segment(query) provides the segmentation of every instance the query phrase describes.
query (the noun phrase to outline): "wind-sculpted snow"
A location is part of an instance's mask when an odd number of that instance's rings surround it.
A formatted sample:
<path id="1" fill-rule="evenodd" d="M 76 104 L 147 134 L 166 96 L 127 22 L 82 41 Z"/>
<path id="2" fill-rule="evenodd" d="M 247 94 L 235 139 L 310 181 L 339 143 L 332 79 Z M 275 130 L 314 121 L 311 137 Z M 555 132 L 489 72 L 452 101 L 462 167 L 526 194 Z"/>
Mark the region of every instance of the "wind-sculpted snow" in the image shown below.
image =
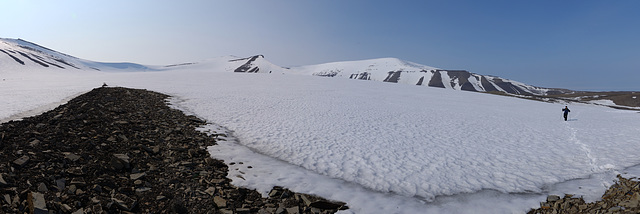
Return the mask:
<path id="1" fill-rule="evenodd" d="M 586 177 L 590 174 L 640 163 L 640 158 L 628 149 L 635 146 L 634 136 L 640 126 L 637 114 L 586 106 L 575 106 L 571 113 L 581 117 L 578 121 L 563 122 L 559 105 L 489 95 L 368 82 L 353 85 L 345 80 L 328 80 L 297 77 L 264 75 L 251 78 L 223 75 L 226 81 L 210 85 L 208 90 L 185 95 L 190 100 L 184 103 L 195 113 L 235 131 L 241 143 L 259 152 L 326 175 L 357 183 L 377 191 L 392 192 L 407 196 L 416 196 L 431 200 L 438 195 L 449 195 L 486 189 L 492 189 L 504 192 L 540 192 L 545 185 L 570 179 Z M 569 126 L 586 126 L 582 123 L 590 123 L 577 135 L 581 143 L 576 142 Z M 589 158 L 582 149 L 583 145 L 593 148 Z M 206 82 L 192 80 L 202 85 Z"/>
<path id="2" fill-rule="evenodd" d="M 144 73 L 92 73 L 84 75 L 61 73 L 59 77 L 47 76 L 52 83 L 36 89 L 25 90 L 21 97 L 12 96 L 14 90 L 22 90 L 24 82 L 32 82 L 31 87 L 35 87 L 41 76 L 19 78 L 14 76 L 3 83 L 0 95 L 2 100 L 10 100 L 9 104 L 0 103 L 4 112 L 5 105 L 15 109 L 21 105 L 30 107 L 50 103 L 32 99 L 42 95 L 30 93 L 50 94 L 48 100 L 65 97 L 97 86 L 104 82 L 110 85 L 148 89 L 176 96 L 180 107 L 206 120 L 231 130 L 239 143 L 258 153 L 273 157 L 296 166 L 264 168 L 276 162 L 265 163 L 266 158 L 244 160 L 245 165 L 253 165 L 254 169 L 232 170 L 232 179 L 254 188 L 269 185 L 291 186 L 294 190 L 315 193 L 347 202 L 353 212 L 362 213 L 407 213 L 415 213 L 422 205 L 436 213 L 446 212 L 479 211 L 468 206 L 478 206 L 490 213 L 506 212 L 503 207 L 514 206 L 521 212 L 538 204 L 544 193 L 557 190 L 559 183 L 573 179 L 593 177 L 599 173 L 621 170 L 640 163 L 637 153 L 637 137 L 640 132 L 640 113 L 583 104 L 569 104 L 571 111 L 569 121 L 563 121 L 561 109 L 564 105 L 485 94 L 380 82 L 293 75 L 248 74 L 216 71 L 235 67 L 207 68 L 205 64 L 177 66 L 175 71 Z M 252 157 L 247 152 L 218 154 L 211 149 L 212 155 L 233 159 Z M 395 207 L 417 198 L 428 202 L 408 202 L 410 207 Z M 510 200 L 494 200 L 490 206 L 480 201 L 506 197 Z M 541 193 L 535 197 L 505 193 Z M 472 200 L 451 204 L 447 200 Z M 323 179 L 321 174 L 338 180 Z M 606 184 L 605 178 L 596 187 Z M 516 205 L 505 205 L 516 201 Z"/>

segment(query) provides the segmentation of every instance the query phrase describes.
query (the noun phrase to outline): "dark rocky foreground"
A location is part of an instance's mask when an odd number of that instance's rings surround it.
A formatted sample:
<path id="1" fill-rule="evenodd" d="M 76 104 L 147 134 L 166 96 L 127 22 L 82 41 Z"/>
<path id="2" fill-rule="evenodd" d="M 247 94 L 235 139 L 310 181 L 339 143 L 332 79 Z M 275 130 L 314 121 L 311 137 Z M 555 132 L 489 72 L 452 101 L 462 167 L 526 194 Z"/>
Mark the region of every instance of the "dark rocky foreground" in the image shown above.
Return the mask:
<path id="1" fill-rule="evenodd" d="M 206 123 L 193 116 L 187 116 L 177 110 L 169 108 L 165 103 L 166 95 L 144 90 L 120 88 L 97 88 L 70 101 L 66 104 L 41 115 L 8 122 L 0 125 L 0 213 L 234 213 L 334 213 L 341 209 L 348 209 L 343 202 L 334 202 L 310 195 L 295 193 L 280 187 L 275 187 L 265 199 L 256 191 L 231 185 L 227 175 L 228 167 L 222 161 L 211 158 L 205 147 L 216 144 L 214 137 L 198 132 L 195 128 Z"/>
<path id="2" fill-rule="evenodd" d="M 624 178 L 618 175 L 619 180 L 604 193 L 601 200 L 595 202 L 587 203 L 581 198 L 575 198 L 570 195 L 566 195 L 562 198 L 555 195 L 548 196 L 546 202 L 541 202 L 541 207 L 537 209 L 533 209 L 528 212 L 528 214 L 547 214 L 566 213 L 571 214 L 588 213 L 592 214 L 601 213 L 624 213 L 635 214 L 640 213 L 640 180 L 629 178 L 631 179 Z"/>

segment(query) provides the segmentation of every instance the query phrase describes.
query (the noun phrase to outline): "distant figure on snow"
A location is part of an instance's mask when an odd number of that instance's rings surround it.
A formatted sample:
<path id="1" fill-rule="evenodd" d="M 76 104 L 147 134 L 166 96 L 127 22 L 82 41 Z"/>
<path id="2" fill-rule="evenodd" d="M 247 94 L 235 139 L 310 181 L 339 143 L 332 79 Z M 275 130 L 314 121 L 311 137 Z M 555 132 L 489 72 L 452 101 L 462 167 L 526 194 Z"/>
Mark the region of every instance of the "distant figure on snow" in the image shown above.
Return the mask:
<path id="1" fill-rule="evenodd" d="M 568 114 L 570 111 L 566 105 L 564 109 L 561 110 L 564 112 L 564 120 L 567 121 L 568 115 Z"/>
<path id="2" fill-rule="evenodd" d="M 106 87 L 109 86 L 105 83 L 103 83 L 102 87 Z"/>

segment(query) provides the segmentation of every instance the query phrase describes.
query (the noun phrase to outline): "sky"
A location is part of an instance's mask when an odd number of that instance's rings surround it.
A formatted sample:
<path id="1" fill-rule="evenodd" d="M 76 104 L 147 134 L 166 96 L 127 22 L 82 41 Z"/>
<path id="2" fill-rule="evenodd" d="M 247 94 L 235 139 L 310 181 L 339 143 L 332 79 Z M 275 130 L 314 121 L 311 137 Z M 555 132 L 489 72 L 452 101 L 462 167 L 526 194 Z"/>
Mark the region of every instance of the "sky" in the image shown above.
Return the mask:
<path id="1" fill-rule="evenodd" d="M 244 57 L 260 54 L 276 65 L 288 67 L 345 61 L 392 57 L 425 65 L 446 69 L 463 69 L 474 73 L 498 76 L 537 86 L 583 90 L 627 90 L 640 91 L 640 39 L 640 1 L 630 0 L 609 1 L 573 0 L 558 1 L 438 0 L 431 1 L 339 0 L 306 1 L 290 0 L 196 0 L 174 1 L 143 0 L 129 1 L 121 0 L 97 1 L 67 0 L 58 1 L 38 0 L 0 0 L 0 38 L 19 38 L 83 59 L 106 62 L 130 62 L 152 65 L 165 65 L 197 61 L 228 55 Z"/>

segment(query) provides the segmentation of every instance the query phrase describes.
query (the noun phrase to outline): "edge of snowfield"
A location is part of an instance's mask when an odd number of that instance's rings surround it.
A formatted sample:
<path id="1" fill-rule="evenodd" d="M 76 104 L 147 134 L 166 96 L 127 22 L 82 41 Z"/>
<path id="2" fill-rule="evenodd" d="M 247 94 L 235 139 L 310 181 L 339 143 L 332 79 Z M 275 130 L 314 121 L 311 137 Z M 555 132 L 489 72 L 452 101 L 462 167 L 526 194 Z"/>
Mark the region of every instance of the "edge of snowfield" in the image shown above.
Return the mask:
<path id="1" fill-rule="evenodd" d="M 640 131 L 638 113 L 582 104 L 571 104 L 570 122 L 561 121 L 561 105 L 477 93 L 385 83 L 288 75 L 218 73 L 193 70 L 176 70 L 163 72 L 145 73 L 35 74 L 21 79 L 9 79 L 0 86 L 0 96 L 9 103 L 0 103 L 22 111 L 58 101 L 77 93 L 99 86 L 104 82 L 114 86 L 142 88 L 172 95 L 172 103 L 179 109 L 218 124 L 203 127 L 203 131 L 229 134 L 226 140 L 208 149 L 213 156 L 226 162 L 244 163 L 230 165 L 229 176 L 235 185 L 254 188 L 265 194 L 275 185 L 284 186 L 294 191 L 315 194 L 330 199 L 347 202 L 350 209 L 341 213 L 522 213 L 544 201 L 547 194 L 575 194 L 589 200 L 597 200 L 620 172 L 632 177 L 640 175 L 639 159 L 632 148 L 637 148 L 637 135 Z M 367 174 L 367 164 L 360 165 L 351 158 L 367 157 L 360 154 L 338 158 L 356 165 L 331 166 L 328 160 L 341 152 L 353 149 L 343 142 L 352 142 L 354 138 L 369 140 L 364 146 L 395 142 L 381 151 L 408 152 L 392 148 L 414 148 L 415 153 L 390 153 L 407 163 L 400 172 L 415 172 L 410 177 L 418 180 L 397 180 L 398 186 L 367 186 L 375 183 L 358 184 L 371 178 L 375 181 L 385 174 Z M 425 184 L 432 184 L 433 197 L 415 197 L 423 194 L 408 188 L 421 178 Z M 414 156 L 427 153 L 432 155 L 434 168 L 410 168 L 430 164 Z M 418 145 L 402 144 L 417 139 L 441 143 L 422 148 Z M 365 166 L 362 172 L 353 172 L 356 176 L 342 177 L 338 174 L 352 170 L 355 166 Z M 320 128 L 305 134 L 306 122 Z M 370 140 L 371 135 L 358 130 L 370 131 L 384 141 Z M 519 163 L 517 158 L 531 160 L 531 154 L 537 163 Z M 329 157 L 305 152 L 330 151 Z M 538 163 L 556 168 L 546 172 Z M 358 127 L 340 132 L 331 128 Z M 332 178 L 306 169 L 312 169 L 341 179 Z M 387 109 L 379 116 L 373 108 Z M 416 130 L 432 131 L 423 137 Z M 372 160 L 372 164 L 395 160 Z M 318 163 L 303 158 L 320 158 Z M 453 176 L 437 177 L 451 171 Z M 379 126 L 390 121 L 398 123 Z M 304 113 L 320 119 L 316 121 Z M 446 157 L 456 153 L 460 157 Z M 443 142 L 453 142 L 456 147 Z M 514 179 L 520 183 L 508 183 Z M 48 83 L 38 84 L 45 79 Z M 14 96 L 16 90 L 20 96 Z"/>

